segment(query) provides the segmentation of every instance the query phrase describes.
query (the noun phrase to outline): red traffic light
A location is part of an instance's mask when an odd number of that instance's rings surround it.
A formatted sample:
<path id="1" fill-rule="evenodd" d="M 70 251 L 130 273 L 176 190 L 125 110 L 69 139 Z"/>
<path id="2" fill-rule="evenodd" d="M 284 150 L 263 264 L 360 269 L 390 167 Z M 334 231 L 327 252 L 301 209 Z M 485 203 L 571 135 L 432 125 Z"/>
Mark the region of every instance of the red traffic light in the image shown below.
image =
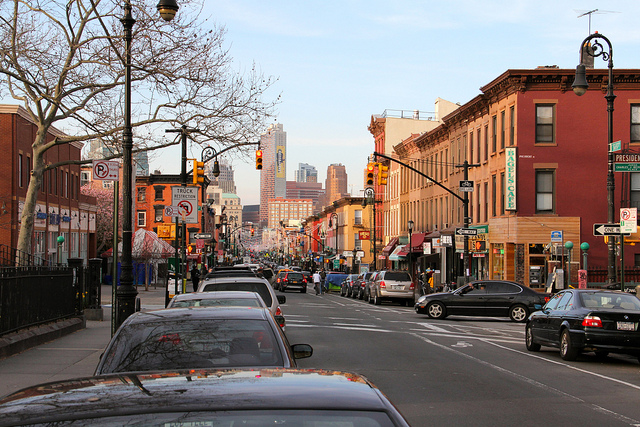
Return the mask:
<path id="1" fill-rule="evenodd" d="M 257 150 L 256 153 L 256 168 L 257 170 L 261 170 L 263 165 L 262 166 L 263 160 L 263 154 L 262 150 Z"/>

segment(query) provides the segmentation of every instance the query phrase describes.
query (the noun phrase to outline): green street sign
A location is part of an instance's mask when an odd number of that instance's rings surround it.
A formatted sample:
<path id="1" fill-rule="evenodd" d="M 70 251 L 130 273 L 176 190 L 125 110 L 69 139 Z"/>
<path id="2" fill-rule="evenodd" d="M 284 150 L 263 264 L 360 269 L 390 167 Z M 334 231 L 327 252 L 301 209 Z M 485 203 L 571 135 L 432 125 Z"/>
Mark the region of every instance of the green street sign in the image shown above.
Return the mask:
<path id="1" fill-rule="evenodd" d="M 612 152 L 620 151 L 622 149 L 621 140 L 609 144 L 609 151 Z"/>
<path id="2" fill-rule="evenodd" d="M 614 172 L 640 172 L 640 163 L 614 163 Z"/>

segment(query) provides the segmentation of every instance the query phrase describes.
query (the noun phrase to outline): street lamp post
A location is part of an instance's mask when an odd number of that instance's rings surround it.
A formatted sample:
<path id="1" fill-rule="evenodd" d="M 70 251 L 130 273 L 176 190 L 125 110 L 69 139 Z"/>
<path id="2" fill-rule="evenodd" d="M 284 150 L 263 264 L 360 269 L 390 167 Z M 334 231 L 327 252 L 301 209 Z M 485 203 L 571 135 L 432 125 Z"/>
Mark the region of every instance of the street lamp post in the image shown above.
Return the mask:
<path id="1" fill-rule="evenodd" d="M 409 273 L 411 278 L 412 284 L 414 280 L 413 268 L 412 249 L 412 234 L 414 226 L 414 222 L 413 220 L 409 220 L 407 224 L 409 241 L 409 249 L 408 253 L 409 259 Z M 416 291 L 419 287 L 415 287 Z"/>
<path id="2" fill-rule="evenodd" d="M 581 62 L 577 67 L 574 82 L 572 86 L 573 90 L 576 95 L 581 96 L 585 94 L 589 86 L 586 77 L 586 66 L 582 63 L 583 53 L 584 52 L 593 57 L 602 56 L 603 61 L 608 61 L 608 74 L 607 91 L 605 97 L 607 102 L 608 124 L 608 150 L 607 195 L 608 209 L 607 220 L 609 224 L 614 223 L 615 219 L 614 211 L 615 207 L 614 195 L 615 185 L 613 165 L 614 155 L 611 149 L 611 143 L 613 143 L 613 121 L 614 101 L 616 97 L 613 92 L 613 52 L 611 42 L 604 36 L 596 32 L 586 37 L 580 46 L 580 54 Z M 611 284 L 615 282 L 615 264 L 616 260 L 615 247 L 616 242 L 614 237 L 609 237 L 608 244 L 608 264 L 607 283 Z M 608 46 L 608 51 L 605 51 L 604 47 L 599 40 L 604 40 Z M 592 40 L 594 45 L 589 45 Z"/>
<path id="3" fill-rule="evenodd" d="M 121 274 L 120 285 L 116 290 L 117 316 L 116 328 L 120 326 L 126 318 L 135 312 L 135 302 L 137 295 L 137 291 L 133 285 L 132 244 L 133 231 L 132 214 L 133 203 L 132 180 L 132 160 L 133 138 L 131 111 L 131 74 L 132 70 L 131 63 L 131 46 L 133 38 L 133 27 L 135 20 L 132 15 L 132 8 L 130 0 L 126 0 L 124 4 L 124 15 L 121 20 L 124 30 L 125 52 L 125 70 L 124 119 L 122 151 L 123 155 L 123 216 L 122 237 Z M 156 7 L 164 20 L 168 21 L 172 20 L 178 9 L 176 0 L 161 0 Z"/>
<path id="4" fill-rule="evenodd" d="M 335 211 L 330 214 L 329 225 L 328 223 L 329 228 L 335 227 L 334 228 L 335 247 L 336 253 L 336 257 L 339 257 L 339 252 L 338 243 L 339 245 L 338 236 L 338 215 Z"/>

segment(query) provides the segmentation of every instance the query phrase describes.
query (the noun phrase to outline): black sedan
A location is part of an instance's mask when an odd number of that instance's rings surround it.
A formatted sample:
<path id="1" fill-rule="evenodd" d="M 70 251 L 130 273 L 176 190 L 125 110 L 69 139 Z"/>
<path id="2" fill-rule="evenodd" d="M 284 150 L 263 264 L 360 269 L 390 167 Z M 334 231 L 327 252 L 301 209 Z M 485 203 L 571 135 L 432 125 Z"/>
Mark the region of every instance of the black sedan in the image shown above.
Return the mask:
<path id="1" fill-rule="evenodd" d="M 333 371 L 264 368 L 253 370 L 204 370 L 110 375 L 53 382 L 21 390 L 0 400 L 0 426 L 31 425 L 90 425 L 113 426 L 135 425 L 154 426 L 236 426 L 240 425 L 263 426 L 275 425 L 290 426 L 409 426 L 407 422 L 383 393 L 365 378 L 356 374 Z"/>
<path id="2" fill-rule="evenodd" d="M 125 372 L 182 369 L 244 367 L 296 367 L 295 359 L 312 356 L 312 347 L 306 344 L 289 345 L 288 340 L 268 309 L 251 307 L 220 307 L 216 308 L 176 308 L 134 313 L 125 320 L 109 343 L 96 368 L 95 375 Z"/>
<path id="3" fill-rule="evenodd" d="M 540 293 L 528 287 L 515 282 L 498 280 L 483 280 L 472 282 L 453 291 L 425 295 L 420 297 L 414 307 L 417 314 L 425 314 L 434 319 L 442 319 L 449 315 L 483 316 L 510 317 L 513 322 L 525 322 L 530 313 L 540 309 L 549 299 L 549 294 Z"/>
<path id="4" fill-rule="evenodd" d="M 531 351 L 539 351 L 542 345 L 560 348 L 560 354 L 563 360 L 575 360 L 581 352 L 592 351 L 603 357 L 610 353 L 624 353 L 640 356 L 640 300 L 634 295 L 625 292 L 602 290 L 572 289 L 559 292 L 539 311 L 532 313 L 527 322 L 525 340 L 527 349 Z"/>

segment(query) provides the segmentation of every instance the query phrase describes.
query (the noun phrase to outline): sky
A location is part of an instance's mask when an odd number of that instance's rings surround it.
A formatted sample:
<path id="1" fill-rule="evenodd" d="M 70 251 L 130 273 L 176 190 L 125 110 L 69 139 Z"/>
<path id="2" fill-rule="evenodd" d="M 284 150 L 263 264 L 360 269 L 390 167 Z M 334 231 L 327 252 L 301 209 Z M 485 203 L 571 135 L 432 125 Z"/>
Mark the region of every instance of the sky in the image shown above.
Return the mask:
<path id="1" fill-rule="evenodd" d="M 589 17 L 578 15 L 598 8 L 591 16 L 591 33 L 598 31 L 612 42 L 614 68 L 640 68 L 640 2 L 633 0 L 581 1 L 549 0 L 455 0 L 439 1 L 401 0 L 385 1 L 338 0 L 309 1 L 205 0 L 203 16 L 226 28 L 226 43 L 237 71 L 248 72 L 254 63 L 264 74 L 276 77 L 278 81 L 264 96 L 270 100 L 282 95 L 274 123 L 282 123 L 287 134 L 287 180 L 294 181 L 299 162 L 311 164 L 318 169 L 318 181 L 324 183 L 328 165 L 338 163 L 345 165 L 349 179 L 349 191 L 354 196 L 362 195 L 364 169 L 375 144 L 368 128 L 372 115 L 394 110 L 433 112 L 437 97 L 463 105 L 481 93 L 479 89 L 509 69 L 528 69 L 549 65 L 575 69 L 581 43 L 589 34 Z M 254 158 L 240 158 L 231 151 L 224 158 L 234 167 L 237 191 L 243 205 L 259 204 L 259 171 L 255 170 Z M 151 171 L 158 169 L 166 173 L 179 173 L 175 159 L 179 151 L 166 150 L 151 161 Z M 606 68 L 608 62 L 596 57 L 595 68 Z"/>

